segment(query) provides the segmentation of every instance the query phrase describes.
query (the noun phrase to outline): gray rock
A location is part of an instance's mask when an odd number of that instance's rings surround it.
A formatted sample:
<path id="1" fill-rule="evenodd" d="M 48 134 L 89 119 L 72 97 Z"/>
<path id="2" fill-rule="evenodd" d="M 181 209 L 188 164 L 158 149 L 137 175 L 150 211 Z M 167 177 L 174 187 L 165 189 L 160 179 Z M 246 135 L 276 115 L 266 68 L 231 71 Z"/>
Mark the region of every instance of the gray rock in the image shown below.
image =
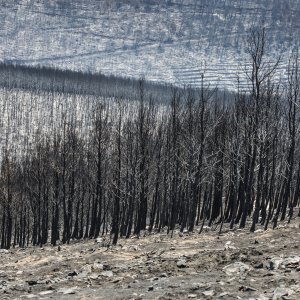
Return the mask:
<path id="1" fill-rule="evenodd" d="M 300 223 L 296 223 L 294 224 L 290 224 L 288 225 L 291 229 L 292 228 L 300 229 Z"/>
<path id="2" fill-rule="evenodd" d="M 272 257 L 269 263 L 269 268 L 270 270 L 274 270 L 288 268 L 297 268 L 300 264 L 300 256 L 292 255 L 290 256 L 285 258 L 277 257 Z"/>
<path id="3" fill-rule="evenodd" d="M 225 243 L 224 250 L 233 250 L 237 249 L 235 246 L 234 247 L 232 241 L 228 241 Z"/>
<path id="4" fill-rule="evenodd" d="M 286 267 L 289 268 L 297 268 L 300 264 L 300 256 L 296 256 L 294 255 L 292 256 L 291 256 L 285 259 L 284 260 L 282 264 Z"/>
<path id="5" fill-rule="evenodd" d="M 48 279 L 41 279 L 43 280 L 38 280 L 38 282 L 36 283 L 41 284 L 48 284 L 52 283 L 52 280 Z"/>
<path id="6" fill-rule="evenodd" d="M 239 289 L 239 291 L 247 292 L 252 291 L 258 291 L 254 288 L 249 286 L 240 286 Z"/>
<path id="7" fill-rule="evenodd" d="M 80 273 L 89 273 L 87 274 L 92 273 L 92 266 L 88 264 L 87 264 L 82 267 L 81 268 L 79 272 Z"/>
<path id="8" fill-rule="evenodd" d="M 160 279 L 157 277 L 153 277 L 149 280 L 152 281 L 158 281 Z"/>
<path id="9" fill-rule="evenodd" d="M 80 272 L 77 277 L 79 278 L 77 279 L 84 279 L 88 277 L 89 275 L 89 273 L 84 271 L 85 272 Z"/>
<path id="10" fill-rule="evenodd" d="M 3 277 L 8 277 L 8 276 L 7 272 L 3 271 L 0 270 L 0 277 L 5 278 Z"/>
<path id="11" fill-rule="evenodd" d="M 128 250 L 131 251 L 141 251 L 141 248 L 137 245 L 132 245 L 128 247 Z"/>
<path id="12" fill-rule="evenodd" d="M 177 267 L 180 268 L 186 268 L 187 266 L 187 264 L 185 260 L 182 259 L 177 262 Z"/>
<path id="13" fill-rule="evenodd" d="M 95 243 L 98 244 L 99 247 L 108 247 L 106 248 L 110 247 L 111 243 L 109 238 L 101 237 L 99 237 L 95 239 Z"/>
<path id="14" fill-rule="evenodd" d="M 112 267 L 111 266 L 107 264 L 103 264 L 103 269 L 104 271 L 108 271 L 112 269 Z"/>
<path id="15" fill-rule="evenodd" d="M 31 286 L 39 284 L 38 283 L 38 281 L 36 280 L 29 280 L 25 282 L 29 283 L 27 284 Z"/>
<path id="16" fill-rule="evenodd" d="M 18 291 L 22 292 L 24 291 L 28 292 L 30 289 L 29 287 L 24 284 L 15 284 L 11 286 L 10 285 L 10 289 L 13 291 Z"/>
<path id="17" fill-rule="evenodd" d="M 191 291 L 195 291 L 203 288 L 207 289 L 210 288 L 210 285 L 208 285 L 204 283 L 192 283 L 192 286 L 190 288 Z"/>
<path id="18" fill-rule="evenodd" d="M 65 295 L 71 294 L 75 294 L 76 292 L 76 288 L 62 288 L 60 289 L 56 292 L 64 294 Z"/>
<path id="19" fill-rule="evenodd" d="M 258 300 L 268 300 L 271 298 L 266 296 L 267 295 L 262 294 L 258 296 L 259 297 L 255 299 Z"/>
<path id="20" fill-rule="evenodd" d="M 273 294 L 273 298 L 272 298 L 273 300 L 282 299 L 283 296 L 288 296 L 289 294 L 288 290 L 287 289 L 278 287 L 278 288 L 275 289 Z"/>
<path id="21" fill-rule="evenodd" d="M 258 263 L 253 267 L 256 269 L 262 269 L 264 267 L 263 263 Z"/>
<path id="22" fill-rule="evenodd" d="M 73 276 L 77 276 L 78 274 L 75 270 L 73 271 L 68 273 L 68 276 L 73 277 Z"/>
<path id="23" fill-rule="evenodd" d="M 113 281 L 112 279 L 112 283 L 117 283 L 123 280 L 125 278 L 123 277 L 119 277 L 115 278 Z"/>
<path id="24" fill-rule="evenodd" d="M 219 294 L 217 298 L 222 298 L 229 295 L 229 293 L 227 292 L 221 292 L 223 293 Z"/>
<path id="25" fill-rule="evenodd" d="M 300 284 L 294 284 L 296 285 L 292 285 L 288 287 L 292 290 L 290 290 L 291 293 L 295 292 L 296 293 L 300 293 Z"/>

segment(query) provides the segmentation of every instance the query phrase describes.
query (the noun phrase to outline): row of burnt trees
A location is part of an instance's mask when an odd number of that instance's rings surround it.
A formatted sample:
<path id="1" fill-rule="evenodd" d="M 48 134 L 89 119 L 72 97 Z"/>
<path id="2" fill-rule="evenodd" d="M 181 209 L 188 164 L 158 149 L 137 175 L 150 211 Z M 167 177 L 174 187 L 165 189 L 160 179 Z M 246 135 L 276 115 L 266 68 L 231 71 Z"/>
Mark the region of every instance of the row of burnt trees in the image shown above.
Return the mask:
<path id="1" fill-rule="evenodd" d="M 104 234 L 110 234 L 112 243 L 116 244 L 119 237 L 128 237 L 133 234 L 139 235 L 142 230 L 167 230 L 171 235 L 177 224 L 181 230 L 195 231 L 195 224 L 202 230 L 204 225 L 220 224 L 219 231 L 226 222 L 231 229 L 237 226 L 244 228 L 251 219 L 249 226 L 253 232 L 259 223 L 267 229 L 270 223 L 276 228 L 278 220 L 291 219 L 299 206 L 300 192 L 299 95 L 299 78 L 298 57 L 296 53 L 291 56 L 288 68 L 288 81 L 286 85 L 275 84 L 273 79 L 278 62 L 272 64 L 265 61 L 265 30 L 253 30 L 249 36 L 247 49 L 252 60 L 252 69 L 247 73 L 250 85 L 250 93 L 238 91 L 232 99 L 225 99 L 216 90 L 206 87 L 204 73 L 202 77 L 202 86 L 199 90 L 185 89 L 174 89 L 169 104 L 159 104 L 145 94 L 144 83 L 140 81 L 138 93 L 139 100 L 130 102 L 119 98 L 102 100 L 88 108 L 89 128 L 81 128 L 75 109 L 61 115 L 61 125 L 46 132 L 37 131 L 32 143 L 21 154 L 15 155 L 13 144 L 7 142 L 4 147 L 0 177 L 0 247 L 5 248 L 17 245 L 23 247 L 29 244 L 42 245 L 48 242 L 55 245 L 59 239 L 66 244 L 72 239 L 94 238 Z"/>

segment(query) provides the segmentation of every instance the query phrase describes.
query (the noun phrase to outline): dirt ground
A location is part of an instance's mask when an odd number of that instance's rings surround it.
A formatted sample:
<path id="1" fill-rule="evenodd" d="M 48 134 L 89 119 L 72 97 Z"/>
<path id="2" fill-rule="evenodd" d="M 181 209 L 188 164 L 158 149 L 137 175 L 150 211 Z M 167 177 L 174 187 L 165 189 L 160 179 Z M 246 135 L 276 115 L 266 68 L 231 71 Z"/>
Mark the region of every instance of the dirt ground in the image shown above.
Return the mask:
<path id="1" fill-rule="evenodd" d="M 46 246 L 42 248 L 30 247 L 25 249 L 17 248 L 9 250 L 0 250 L 0 299 L 139 299 L 296 299 L 300 299 L 300 220 L 296 219 L 290 224 L 281 224 L 278 229 L 264 231 L 260 229 L 251 234 L 248 229 L 228 231 L 225 226 L 222 235 L 207 227 L 200 236 L 197 232 L 197 227 L 194 234 L 174 232 L 172 239 L 164 232 L 126 240 L 121 239 L 116 247 L 107 247 L 107 241 L 102 239 L 82 241 L 56 247 Z"/>

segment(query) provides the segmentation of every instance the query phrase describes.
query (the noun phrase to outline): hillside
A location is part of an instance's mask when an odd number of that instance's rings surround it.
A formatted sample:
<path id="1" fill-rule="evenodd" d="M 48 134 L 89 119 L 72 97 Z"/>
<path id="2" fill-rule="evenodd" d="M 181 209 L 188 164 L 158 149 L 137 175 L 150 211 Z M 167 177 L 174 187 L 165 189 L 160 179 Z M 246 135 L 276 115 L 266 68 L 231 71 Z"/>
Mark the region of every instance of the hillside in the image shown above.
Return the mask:
<path id="1" fill-rule="evenodd" d="M 79 0 L 72 1 L 66 0 L 40 1 L 16 0 L 7 2 L 1 0 L 0 19 L 0 60 L 14 62 L 20 64 L 49 66 L 67 69 L 102 73 L 135 78 L 144 75 L 146 79 L 161 82 L 170 82 L 179 85 L 187 84 L 196 86 L 200 84 L 202 72 L 215 85 L 232 89 L 236 88 L 237 74 L 243 75 L 244 66 L 247 61 L 244 44 L 247 31 L 250 27 L 262 24 L 267 27 L 269 56 L 272 60 L 281 54 L 282 58 L 279 73 L 284 74 L 289 51 L 298 44 L 299 30 L 300 2 L 293 0 L 286 1 L 268 0 L 243 1 L 174 0 L 157 1 L 127 0 L 119 1 L 91 0 L 87 1 Z"/>
<path id="2" fill-rule="evenodd" d="M 170 0 L 166 1 L 85 1 L 81 0 L 53 1 L 17 0 L 0 4 L 0 293 L 0 299 L 247 299 L 299 299 L 300 287 L 299 227 L 300 209 L 300 59 L 295 50 L 299 34 L 298 20 L 300 9 L 299 1 L 225 1 Z M 281 61 L 272 68 L 280 55 Z M 246 57 L 252 54 L 252 64 Z M 238 83 L 242 89 L 235 92 Z"/>
<path id="3" fill-rule="evenodd" d="M 255 299 L 259 300 L 278 299 L 298 300 L 300 295 L 300 284 L 299 280 L 300 262 L 299 252 L 300 240 L 299 222 L 294 221 L 289 225 L 285 224 L 277 230 L 259 231 L 255 235 L 241 230 L 227 231 L 218 236 L 211 229 L 201 235 L 176 232 L 172 239 L 165 232 L 138 238 L 123 240 L 116 247 L 103 247 L 101 239 L 76 242 L 58 247 L 30 247 L 26 249 L 19 248 L 0 251 L 0 261 L 5 271 L 0 271 L 0 299 L 109 299 L 116 300 L 133 299 L 137 300 L 148 299 L 170 300 L 177 299 Z"/>

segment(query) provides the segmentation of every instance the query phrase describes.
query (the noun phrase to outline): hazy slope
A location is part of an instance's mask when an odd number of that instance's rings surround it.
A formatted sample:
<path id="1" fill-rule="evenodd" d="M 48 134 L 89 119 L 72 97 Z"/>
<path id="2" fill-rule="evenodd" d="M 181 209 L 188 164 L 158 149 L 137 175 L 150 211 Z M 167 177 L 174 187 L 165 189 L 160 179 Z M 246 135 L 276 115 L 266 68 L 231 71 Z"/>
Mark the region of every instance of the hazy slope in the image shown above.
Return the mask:
<path id="1" fill-rule="evenodd" d="M 93 0 L 56 0 L 52 1 L 40 0 L 0 1 L 0 60 L 6 60 L 33 65 L 39 64 L 92 72 L 99 71 L 108 74 L 135 77 L 143 75 L 150 80 L 169 82 L 180 84 L 192 84 L 199 85 L 202 71 L 206 69 L 206 76 L 216 84 L 233 88 L 235 83 L 238 69 L 242 70 L 246 60 L 244 48 L 245 33 L 250 26 L 264 23 L 268 30 L 270 57 L 273 58 L 282 53 L 284 66 L 288 52 L 298 43 L 299 31 L 300 1 L 257 0 L 253 1 L 235 0 L 170 0 L 166 1 L 126 0 L 121 1 Z"/>

